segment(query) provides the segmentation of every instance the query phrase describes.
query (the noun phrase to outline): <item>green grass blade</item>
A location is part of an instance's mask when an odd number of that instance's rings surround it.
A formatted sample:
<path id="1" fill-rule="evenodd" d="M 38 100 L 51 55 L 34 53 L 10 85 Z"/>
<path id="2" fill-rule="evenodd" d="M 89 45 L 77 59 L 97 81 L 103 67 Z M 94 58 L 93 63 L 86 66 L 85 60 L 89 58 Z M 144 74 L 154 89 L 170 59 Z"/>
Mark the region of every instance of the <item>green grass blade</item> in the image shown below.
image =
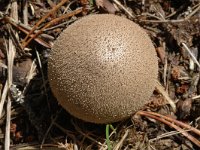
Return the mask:
<path id="1" fill-rule="evenodd" d="M 109 136 L 109 131 L 110 125 L 108 123 L 106 126 L 106 141 L 108 148 L 108 150 L 111 150 L 111 146 Z"/>

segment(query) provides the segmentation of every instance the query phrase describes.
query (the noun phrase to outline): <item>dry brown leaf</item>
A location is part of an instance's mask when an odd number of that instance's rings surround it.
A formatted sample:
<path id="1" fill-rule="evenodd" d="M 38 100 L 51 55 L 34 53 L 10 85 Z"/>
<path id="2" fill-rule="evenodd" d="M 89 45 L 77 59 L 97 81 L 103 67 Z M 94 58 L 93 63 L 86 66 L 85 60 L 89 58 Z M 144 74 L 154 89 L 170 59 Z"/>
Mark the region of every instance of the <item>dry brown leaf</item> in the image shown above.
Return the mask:
<path id="1" fill-rule="evenodd" d="M 163 47 L 157 47 L 156 50 L 160 59 L 163 64 L 165 63 L 165 54 L 166 56 L 165 51 Z"/>
<path id="2" fill-rule="evenodd" d="M 178 67 L 174 66 L 172 69 L 171 73 L 172 77 L 174 80 L 178 80 L 178 79 L 180 76 L 180 69 Z"/>
<path id="3" fill-rule="evenodd" d="M 21 63 L 18 64 L 18 66 L 14 66 L 13 69 L 13 80 L 15 84 L 19 85 L 23 85 L 27 82 L 26 77 L 28 73 L 30 70 L 32 64 L 32 60 L 30 59 L 26 59 L 26 60 L 21 62 Z"/>
<path id="4" fill-rule="evenodd" d="M 179 94 L 183 94 L 187 92 L 189 88 L 189 85 L 185 84 L 182 85 L 178 87 L 177 86 L 176 93 Z"/>
<path id="5" fill-rule="evenodd" d="M 177 114 L 180 119 L 186 119 L 190 114 L 191 109 L 192 105 L 192 99 L 185 99 L 187 100 L 182 101 L 184 100 L 179 100 L 177 103 L 177 111 L 178 109 Z"/>
<path id="6" fill-rule="evenodd" d="M 164 20 L 165 18 L 165 12 L 162 7 L 160 3 L 152 3 L 150 7 L 150 11 L 154 12 L 155 13 L 158 18 L 159 16 L 159 18 Z"/>
<path id="7" fill-rule="evenodd" d="M 103 9 L 111 14 L 115 14 L 115 13 L 117 10 L 113 4 L 108 0 L 96 0 L 96 4 L 99 9 L 99 7 L 103 8 Z"/>
<path id="8" fill-rule="evenodd" d="M 82 13 L 83 15 L 87 15 L 89 11 L 87 7 L 88 7 L 89 3 L 89 1 L 87 0 L 80 0 L 80 3 L 83 8 Z"/>

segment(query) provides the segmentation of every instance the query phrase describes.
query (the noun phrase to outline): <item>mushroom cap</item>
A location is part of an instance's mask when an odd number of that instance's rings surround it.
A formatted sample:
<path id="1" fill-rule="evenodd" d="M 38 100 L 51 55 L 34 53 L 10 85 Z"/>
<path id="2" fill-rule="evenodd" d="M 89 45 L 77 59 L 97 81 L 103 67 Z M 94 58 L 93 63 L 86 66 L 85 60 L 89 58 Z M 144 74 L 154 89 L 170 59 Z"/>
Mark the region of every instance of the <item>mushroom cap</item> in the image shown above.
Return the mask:
<path id="1" fill-rule="evenodd" d="M 158 63 L 156 53 L 153 45 L 150 39 L 143 29 L 138 25 L 127 19 L 115 15 L 107 14 L 90 15 L 82 18 L 77 21 L 64 30 L 55 42 L 50 56 L 48 62 L 48 77 L 52 91 L 55 96 L 64 109 L 74 116 L 85 121 L 95 123 L 109 123 L 119 121 L 129 117 L 132 114 L 141 109 L 144 104 L 147 103 L 155 87 L 158 70 Z"/>

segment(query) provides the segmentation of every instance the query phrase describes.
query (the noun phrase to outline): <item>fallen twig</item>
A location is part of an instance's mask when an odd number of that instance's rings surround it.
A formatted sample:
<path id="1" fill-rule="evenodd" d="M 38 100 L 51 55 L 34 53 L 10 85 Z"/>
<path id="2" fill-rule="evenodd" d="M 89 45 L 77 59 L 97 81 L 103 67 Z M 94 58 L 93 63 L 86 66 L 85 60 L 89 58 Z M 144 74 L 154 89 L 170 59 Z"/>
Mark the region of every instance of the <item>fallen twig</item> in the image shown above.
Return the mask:
<path id="1" fill-rule="evenodd" d="M 176 106 L 174 102 L 169 96 L 162 86 L 159 82 L 160 81 L 157 81 L 156 88 L 164 97 L 168 102 L 169 103 L 173 110 L 173 112 L 176 112 Z"/>
<path id="2" fill-rule="evenodd" d="M 117 5 L 128 14 L 131 18 L 135 18 L 131 12 L 127 9 L 117 0 L 111 0 Z"/>
<path id="3" fill-rule="evenodd" d="M 180 126 L 184 127 L 184 128 L 189 129 L 195 133 L 199 135 L 200 135 L 200 131 L 195 128 L 176 120 L 169 117 L 163 116 L 163 115 L 152 112 L 143 111 L 139 111 L 138 113 L 137 111 L 137 114 L 152 118 L 157 120 L 163 123 L 164 123 L 180 132 L 187 138 L 199 147 L 200 147 L 200 142 L 199 140 L 195 138 L 186 131 L 183 129 L 179 127 Z M 178 126 L 176 125 L 180 125 Z"/>
<path id="4" fill-rule="evenodd" d="M 113 149 L 114 150 L 119 150 L 122 146 L 124 141 L 128 135 L 130 131 L 128 128 L 125 133 L 121 139 L 116 145 Z"/>
<path id="5" fill-rule="evenodd" d="M 47 18 L 54 13 L 56 12 L 54 11 L 56 11 L 63 5 L 70 0 L 63 0 L 58 4 L 48 13 L 39 20 L 32 29 L 22 42 L 22 45 L 24 45 L 24 44 L 26 41 L 35 30 L 36 28 L 37 30 L 37 28 L 41 23 L 45 21 L 46 17 Z M 22 46 L 25 47 L 26 47 L 26 46 Z"/>
<path id="6" fill-rule="evenodd" d="M 189 129 L 195 133 L 200 136 L 200 131 L 197 129 L 189 125 L 182 122 L 169 117 L 161 115 L 161 114 L 156 113 L 152 112 L 148 112 L 149 114 L 164 118 L 165 119 L 174 123 L 184 128 Z"/>
<path id="7" fill-rule="evenodd" d="M 9 90 L 12 84 L 13 74 L 13 65 L 15 54 L 16 51 L 11 39 L 9 39 L 9 48 L 7 52 L 8 64 L 8 90 Z M 5 144 L 5 150 L 9 150 L 10 148 L 10 127 L 11 111 L 11 100 L 10 95 L 8 95 L 7 104 L 7 112 L 6 123 Z"/>
<path id="8" fill-rule="evenodd" d="M 188 20 L 196 13 L 200 10 L 200 3 L 198 4 L 197 4 L 192 12 L 184 18 L 183 19 L 179 19 L 175 20 L 176 19 L 170 20 L 168 20 L 164 19 L 166 20 L 161 20 L 162 19 L 156 18 L 159 19 L 159 20 L 147 20 L 149 19 L 145 20 L 139 20 L 144 22 L 159 23 L 178 23 L 183 22 Z M 155 16 L 149 14 L 149 16 L 154 17 L 155 19 Z M 169 18 L 169 17 L 170 16 L 166 17 Z"/>
<path id="9" fill-rule="evenodd" d="M 28 25 L 28 0 L 26 0 L 24 1 L 23 14 L 23 23 L 26 25 Z"/>
<path id="10" fill-rule="evenodd" d="M 103 144 L 92 137 L 82 131 L 81 130 L 72 120 L 72 125 L 75 127 L 76 131 L 77 131 L 82 135 L 95 143 L 101 146 L 105 146 Z"/>
<path id="11" fill-rule="evenodd" d="M 13 68 L 14 60 L 16 52 L 16 47 L 15 47 L 11 38 L 9 38 L 9 46 L 7 50 L 7 58 L 8 70 L 7 68 L 8 74 L 7 80 L 8 82 L 8 90 L 9 90 L 12 84 L 13 80 Z M 11 99 L 10 95 L 8 95 L 7 104 L 7 112 L 6 123 L 5 140 L 5 150 L 10 150 L 10 130 L 11 114 Z M 14 1 L 11 6 L 11 18 L 12 16 L 14 20 L 18 20 L 18 6 L 17 1 Z M 18 38 L 18 34 L 15 34 L 16 38 Z"/>
<path id="12" fill-rule="evenodd" d="M 0 117 L 2 117 L 3 107 L 7 96 L 8 90 L 8 81 L 5 82 L 7 83 L 5 83 L 1 97 L 0 106 Z"/>
<path id="13" fill-rule="evenodd" d="M 10 97 L 8 97 L 7 104 L 7 113 L 6 122 L 6 126 L 5 141 L 5 150 L 10 150 L 10 127 L 11 113 L 11 102 Z"/>
<path id="14" fill-rule="evenodd" d="M 54 124 L 54 123 L 58 117 L 58 113 L 59 115 L 62 109 L 60 109 L 57 113 L 55 117 L 52 119 L 51 123 L 46 132 L 43 138 L 41 143 L 40 148 L 41 150 L 43 147 L 43 145 L 50 131 Z"/>
<path id="15" fill-rule="evenodd" d="M 9 23 L 21 31 L 26 34 L 29 34 L 29 32 L 26 27 L 25 29 L 24 27 L 17 24 L 11 21 Z M 44 46 L 48 48 L 51 48 L 51 45 L 45 41 L 38 37 L 37 37 L 33 39 L 35 40 L 35 41 Z M 33 37 L 34 35 L 35 34 L 31 34 L 30 37 Z"/>
<path id="16" fill-rule="evenodd" d="M 200 69 L 200 65 L 196 58 L 192 53 L 188 47 L 185 43 L 181 43 L 183 46 L 187 51 L 191 57 L 192 59 L 196 64 Z"/>
<path id="17" fill-rule="evenodd" d="M 42 33 L 45 29 L 58 22 L 62 20 L 73 16 L 78 14 L 82 12 L 82 8 L 78 8 L 80 9 L 77 9 L 67 14 L 65 14 L 63 15 L 58 18 L 54 19 L 48 23 L 35 34 L 27 41 L 23 44 L 23 48 L 25 48 L 32 40 L 33 39 L 35 38 Z"/>

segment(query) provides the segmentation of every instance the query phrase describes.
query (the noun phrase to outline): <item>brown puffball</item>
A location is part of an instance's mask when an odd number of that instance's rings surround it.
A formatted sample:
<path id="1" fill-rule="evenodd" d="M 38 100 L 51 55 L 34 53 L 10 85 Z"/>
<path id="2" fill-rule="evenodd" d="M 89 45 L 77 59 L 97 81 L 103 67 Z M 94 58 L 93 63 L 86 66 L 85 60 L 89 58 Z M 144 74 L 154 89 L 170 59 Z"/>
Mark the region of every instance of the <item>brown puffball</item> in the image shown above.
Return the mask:
<path id="1" fill-rule="evenodd" d="M 71 114 L 76 117 L 85 121 L 96 123 L 109 123 L 119 121 L 124 119 L 140 109 L 146 103 L 147 103 L 155 87 L 158 70 L 158 65 L 156 53 L 153 45 L 150 39 L 143 29 L 136 24 L 129 20 L 115 15 L 105 14 L 100 15 L 90 15 L 82 18 L 71 25 L 65 30 L 61 34 L 55 42 L 48 62 L 48 75 L 51 89 L 60 104 Z"/>

